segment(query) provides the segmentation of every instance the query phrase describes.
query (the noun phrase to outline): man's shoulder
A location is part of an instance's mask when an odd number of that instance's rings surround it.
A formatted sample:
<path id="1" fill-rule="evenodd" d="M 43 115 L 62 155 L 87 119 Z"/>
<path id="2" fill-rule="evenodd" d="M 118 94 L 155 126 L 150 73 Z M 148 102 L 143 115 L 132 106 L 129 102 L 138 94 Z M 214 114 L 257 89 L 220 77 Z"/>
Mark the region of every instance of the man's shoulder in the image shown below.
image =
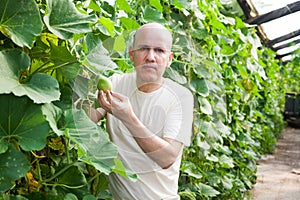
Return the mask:
<path id="1" fill-rule="evenodd" d="M 165 82 L 165 85 L 171 89 L 179 95 L 181 96 L 182 95 L 187 96 L 185 95 L 192 96 L 192 92 L 186 87 L 185 86 L 180 84 L 175 81 L 168 78 L 164 78 Z"/>
<path id="2" fill-rule="evenodd" d="M 134 81 L 135 77 L 134 73 L 126 73 L 118 74 L 116 73 L 114 74 L 110 77 L 112 81 L 119 84 L 120 83 L 127 82 L 128 84 L 128 81 Z"/>
<path id="3" fill-rule="evenodd" d="M 131 90 L 134 88 L 135 84 L 135 77 L 134 73 L 126 73 L 122 74 L 114 74 L 110 77 L 112 81 L 114 91 L 119 92 L 123 94 L 125 94 L 126 91 Z"/>

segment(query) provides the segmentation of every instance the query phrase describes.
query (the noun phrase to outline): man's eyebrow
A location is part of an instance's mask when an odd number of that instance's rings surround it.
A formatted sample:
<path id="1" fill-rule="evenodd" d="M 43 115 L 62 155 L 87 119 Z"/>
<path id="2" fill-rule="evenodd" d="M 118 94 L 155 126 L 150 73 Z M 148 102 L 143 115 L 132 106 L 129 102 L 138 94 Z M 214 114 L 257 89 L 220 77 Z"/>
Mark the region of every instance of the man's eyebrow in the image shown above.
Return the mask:
<path id="1" fill-rule="evenodd" d="M 146 44 L 141 44 L 137 45 L 138 48 L 143 47 L 152 48 L 157 49 L 158 48 L 162 49 L 167 50 L 167 48 L 162 46 L 153 46 Z"/>

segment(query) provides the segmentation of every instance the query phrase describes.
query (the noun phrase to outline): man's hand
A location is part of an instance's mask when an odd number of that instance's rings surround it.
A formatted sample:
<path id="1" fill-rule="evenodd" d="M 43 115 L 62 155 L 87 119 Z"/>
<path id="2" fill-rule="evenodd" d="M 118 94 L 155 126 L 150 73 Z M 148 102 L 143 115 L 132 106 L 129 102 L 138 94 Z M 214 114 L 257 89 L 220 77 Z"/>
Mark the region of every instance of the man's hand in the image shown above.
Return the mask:
<path id="1" fill-rule="evenodd" d="M 123 122 L 126 122 L 130 117 L 130 116 L 134 115 L 134 113 L 128 97 L 125 96 L 121 94 L 110 91 L 108 91 L 105 93 L 101 90 L 100 89 L 98 97 L 99 101 L 99 105 L 105 110 L 109 113 L 113 115 L 117 118 Z"/>

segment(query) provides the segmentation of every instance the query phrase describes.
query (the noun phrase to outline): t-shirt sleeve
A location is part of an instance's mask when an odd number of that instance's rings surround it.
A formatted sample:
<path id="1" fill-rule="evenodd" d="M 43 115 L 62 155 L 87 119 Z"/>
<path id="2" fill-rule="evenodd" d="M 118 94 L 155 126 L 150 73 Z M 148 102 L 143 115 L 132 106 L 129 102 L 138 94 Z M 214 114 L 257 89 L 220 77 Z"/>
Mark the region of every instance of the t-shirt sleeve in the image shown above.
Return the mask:
<path id="1" fill-rule="evenodd" d="M 167 137 L 178 141 L 183 143 L 185 146 L 189 146 L 191 142 L 192 136 L 193 113 L 194 103 L 193 96 L 190 91 L 188 91 L 181 95 L 176 98 L 177 100 L 171 107 L 167 115 L 166 121 L 164 129 L 164 133 L 163 137 Z"/>

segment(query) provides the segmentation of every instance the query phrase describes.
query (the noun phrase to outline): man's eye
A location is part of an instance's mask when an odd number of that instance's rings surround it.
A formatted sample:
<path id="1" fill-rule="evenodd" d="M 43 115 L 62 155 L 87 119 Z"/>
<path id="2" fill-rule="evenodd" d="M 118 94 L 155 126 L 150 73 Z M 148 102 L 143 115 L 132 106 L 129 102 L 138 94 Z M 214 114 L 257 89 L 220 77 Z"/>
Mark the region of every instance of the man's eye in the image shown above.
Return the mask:
<path id="1" fill-rule="evenodd" d="M 141 47 L 140 50 L 144 52 L 146 52 L 150 51 L 150 48 L 148 47 Z"/>
<path id="2" fill-rule="evenodd" d="M 165 49 L 159 48 L 155 48 L 155 52 L 160 53 L 165 53 L 166 52 Z"/>

